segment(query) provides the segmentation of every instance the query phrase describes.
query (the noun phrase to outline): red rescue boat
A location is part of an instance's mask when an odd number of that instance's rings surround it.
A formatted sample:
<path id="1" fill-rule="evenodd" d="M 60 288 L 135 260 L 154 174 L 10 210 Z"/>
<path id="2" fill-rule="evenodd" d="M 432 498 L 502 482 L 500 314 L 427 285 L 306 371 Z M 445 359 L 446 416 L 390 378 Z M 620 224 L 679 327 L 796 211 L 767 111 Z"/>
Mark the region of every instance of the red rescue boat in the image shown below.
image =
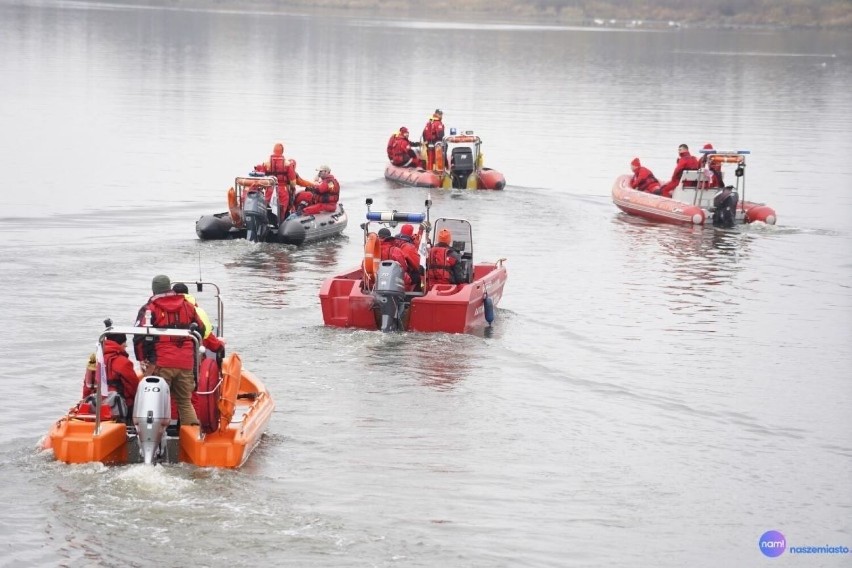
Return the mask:
<path id="1" fill-rule="evenodd" d="M 501 190 L 505 188 L 506 182 L 502 173 L 483 166 L 484 157 L 481 151 L 482 140 L 470 130 L 460 134 L 450 134 L 435 146 L 435 163 L 432 169 L 404 167 L 387 164 L 384 178 L 407 186 L 452 189 L 476 189 Z M 426 162 L 425 145 L 421 143 L 422 161 Z"/>
<path id="2" fill-rule="evenodd" d="M 708 187 L 709 176 L 705 170 L 690 170 L 684 171 L 680 184 L 676 187 L 671 198 L 639 191 L 630 187 L 631 175 L 622 175 L 617 178 L 612 189 L 612 199 L 614 204 L 626 213 L 642 217 L 654 221 L 678 224 L 702 225 L 709 222 L 718 227 L 728 227 L 738 224 L 758 222 L 774 225 L 777 219 L 774 209 L 762 203 L 745 201 L 745 157 L 750 151 L 719 152 L 715 150 L 703 151 L 709 164 L 718 169 L 725 165 L 733 165 L 736 184 L 723 187 Z"/>
<path id="3" fill-rule="evenodd" d="M 495 318 L 495 308 L 501 299 L 507 275 L 504 259 L 474 264 L 471 226 L 468 221 L 461 219 L 439 218 L 431 228 L 436 235 L 444 227 L 452 233 L 452 247 L 460 253 L 465 281 L 459 284 L 429 283 L 427 269 L 423 290 L 406 290 L 403 283 L 403 269 L 396 261 L 381 259 L 377 234 L 373 229 L 376 225 L 394 227 L 400 223 L 420 223 L 420 246 L 421 258 L 427 258 L 430 243 L 428 211 L 431 201 L 427 199 L 427 213 L 404 213 L 393 211 L 370 211 L 371 199 L 367 198 L 367 222 L 363 224 L 365 256 L 361 266 L 330 278 L 323 283 L 319 293 L 325 325 L 373 330 L 467 333 L 490 325 Z"/>

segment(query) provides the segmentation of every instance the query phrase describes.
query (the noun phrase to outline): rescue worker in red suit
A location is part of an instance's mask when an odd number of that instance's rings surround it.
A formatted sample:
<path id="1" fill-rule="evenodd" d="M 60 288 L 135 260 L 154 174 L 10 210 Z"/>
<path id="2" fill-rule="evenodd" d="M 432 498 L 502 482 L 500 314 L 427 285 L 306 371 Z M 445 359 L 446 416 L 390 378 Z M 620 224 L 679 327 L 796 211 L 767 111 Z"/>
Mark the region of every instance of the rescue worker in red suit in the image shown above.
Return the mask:
<path id="1" fill-rule="evenodd" d="M 399 131 L 393 134 L 388 141 L 387 150 L 388 157 L 392 164 L 401 167 L 412 167 L 417 168 L 421 167 L 422 163 L 419 157 L 412 147 L 419 146 L 419 142 L 413 143 L 408 139 L 409 131 L 406 126 L 402 126 Z"/>
<path id="2" fill-rule="evenodd" d="M 712 143 L 708 143 L 703 146 L 704 153 L 703 151 L 699 163 L 701 169 L 705 169 L 706 175 L 706 183 L 705 187 L 710 188 L 722 188 L 724 185 L 721 168 L 719 164 L 708 159 L 714 150 Z"/>
<path id="3" fill-rule="evenodd" d="M 317 170 L 318 174 L 316 179 L 314 187 L 307 191 L 303 191 L 296 195 L 295 202 L 298 211 L 305 215 L 312 215 L 321 212 L 334 212 L 339 198 L 340 187 L 339 183 L 332 174 L 328 165 L 322 165 Z"/>
<path id="4" fill-rule="evenodd" d="M 283 144 L 279 142 L 274 145 L 273 152 L 270 156 L 268 162 L 255 166 L 255 171 L 267 175 L 274 175 L 278 180 L 278 209 L 272 212 L 279 220 L 284 219 L 294 208 L 294 197 L 296 193 L 296 184 L 305 187 L 312 187 L 314 183 L 302 179 L 296 171 L 296 161 L 285 157 Z M 265 198 L 268 204 L 272 202 L 272 188 L 267 188 Z"/>
<path id="5" fill-rule="evenodd" d="M 630 182 L 630 187 L 639 191 L 660 194 L 661 186 L 658 180 L 649 169 L 641 165 L 639 158 L 634 158 L 631 162 L 631 168 L 634 174 Z"/>
<path id="6" fill-rule="evenodd" d="M 427 144 L 427 156 L 426 169 L 433 169 L 435 164 L 435 146 L 443 140 L 445 129 L 442 120 L 443 113 L 441 109 L 436 109 L 434 113 L 427 123 L 423 130 L 422 137 L 423 141 Z"/>
<path id="7" fill-rule="evenodd" d="M 135 336 L 134 345 L 137 360 L 141 362 L 144 374 L 161 376 L 168 384 L 178 407 L 179 418 L 182 425 L 199 425 L 199 420 L 190 399 L 196 387 L 193 371 L 196 353 L 194 341 L 182 338 Z M 158 327 L 176 329 L 190 329 L 192 324 L 196 324 L 198 333 L 203 337 L 206 332 L 205 324 L 193 305 L 184 296 L 173 291 L 168 276 L 158 275 L 152 279 L 152 295 L 146 304 L 140 308 L 135 324 L 138 327 Z M 205 343 L 222 357 L 224 356 L 224 344 L 211 333 Z"/>
<path id="8" fill-rule="evenodd" d="M 130 359 L 126 350 L 127 338 L 125 334 L 108 334 L 103 343 L 103 352 L 106 378 L 108 391 L 115 392 L 123 398 L 127 409 L 127 415 L 124 417 L 128 423 L 132 420 L 132 414 L 135 397 L 139 382 L 139 378 Z M 97 375 L 95 360 L 97 359 L 92 354 L 84 380 L 82 399 L 97 393 L 97 383 L 100 379 Z"/>
<path id="9" fill-rule="evenodd" d="M 406 262 L 403 266 L 408 274 L 411 280 L 413 290 L 418 291 L 422 290 L 422 269 L 420 263 L 419 244 L 422 233 L 418 233 L 415 237 L 413 225 L 408 224 L 404 224 L 401 228 L 399 233 L 394 237 L 395 244 L 400 250 L 405 258 Z"/>
<path id="10" fill-rule="evenodd" d="M 678 152 L 679 156 L 671 180 L 661 187 L 661 194 L 666 197 L 671 197 L 674 190 L 680 182 L 682 174 L 686 170 L 698 170 L 700 166 L 697 158 L 690 154 L 687 144 L 681 144 L 678 148 Z M 684 187 L 695 187 L 695 182 L 689 181 L 684 183 Z"/>
<path id="11" fill-rule="evenodd" d="M 449 284 L 457 284 L 463 282 L 462 266 L 460 254 L 450 246 L 452 239 L 451 231 L 442 228 L 438 235 L 437 243 L 430 249 L 426 267 L 427 282 L 431 285 L 442 283 Z"/>
<path id="12" fill-rule="evenodd" d="M 380 240 L 381 256 L 381 261 L 392 260 L 398 263 L 403 269 L 403 278 L 406 289 L 411 289 L 412 283 L 411 277 L 407 269 L 407 260 L 401 249 L 397 245 L 396 239 L 393 238 L 389 229 L 385 227 L 378 231 L 378 236 Z"/>

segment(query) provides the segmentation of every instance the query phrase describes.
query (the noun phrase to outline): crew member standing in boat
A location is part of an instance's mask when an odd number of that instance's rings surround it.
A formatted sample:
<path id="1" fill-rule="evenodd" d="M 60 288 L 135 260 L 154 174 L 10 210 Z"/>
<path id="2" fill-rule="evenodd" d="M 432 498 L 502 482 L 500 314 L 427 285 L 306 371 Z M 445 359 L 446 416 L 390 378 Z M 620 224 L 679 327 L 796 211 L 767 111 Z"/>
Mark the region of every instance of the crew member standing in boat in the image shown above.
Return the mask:
<path id="1" fill-rule="evenodd" d="M 294 209 L 294 199 L 297 185 L 304 187 L 313 187 L 313 183 L 302 179 L 296 171 L 296 160 L 284 158 L 284 145 L 280 142 L 275 144 L 268 162 L 255 166 L 255 171 L 267 175 L 275 176 L 278 181 L 277 197 L 278 203 L 277 210 L 271 212 L 281 221 L 290 212 Z M 272 203 L 272 187 L 266 190 L 265 198 L 268 203 Z"/>
<path id="2" fill-rule="evenodd" d="M 649 169 L 641 165 L 638 157 L 631 160 L 631 168 L 634 175 L 630 182 L 630 187 L 639 191 L 654 193 L 659 195 L 661 186 L 658 180 Z"/>
<path id="3" fill-rule="evenodd" d="M 416 168 L 421 167 L 421 161 L 413 147 L 421 144 L 418 142 L 410 143 L 409 136 L 409 131 L 406 126 L 402 126 L 399 131 L 393 134 L 388 141 L 387 150 L 388 157 L 393 165 L 401 167 L 412 167 Z"/>
<path id="4" fill-rule="evenodd" d="M 700 168 L 698 160 L 696 157 L 690 154 L 687 144 L 681 144 L 678 148 L 678 159 L 671 180 L 661 187 L 662 196 L 671 197 L 674 190 L 680 182 L 682 175 L 685 170 L 697 170 Z M 695 182 L 689 181 L 684 183 L 684 187 L 694 187 Z"/>
<path id="5" fill-rule="evenodd" d="M 297 212 L 307 215 L 312 215 L 321 212 L 335 212 L 339 198 L 340 188 L 339 183 L 333 175 L 328 165 L 322 165 L 317 170 L 318 174 L 313 188 L 302 192 L 296 195 L 295 204 L 296 202 Z"/>
<path id="6" fill-rule="evenodd" d="M 435 164 L 435 146 L 443 140 L 445 129 L 442 120 L 443 113 L 441 109 L 436 109 L 431 117 L 428 121 L 423 130 L 422 137 L 423 141 L 427 144 L 426 154 L 427 156 L 426 169 L 433 169 Z"/>
<path id="7" fill-rule="evenodd" d="M 191 396 L 196 387 L 195 377 L 193 372 L 196 354 L 194 342 L 190 339 L 162 336 L 158 337 L 138 335 L 134 337 L 134 346 L 137 360 L 143 365 L 143 373 L 162 377 L 168 384 L 177 404 L 181 425 L 199 425 L 199 420 L 191 402 Z M 172 291 L 169 276 L 159 275 L 152 279 L 152 295 L 146 304 L 140 308 L 135 325 L 139 327 L 155 327 L 177 329 L 189 329 L 194 322 L 198 327 L 198 331 L 203 338 L 206 332 L 206 326 L 193 305 L 184 296 Z M 222 356 L 224 355 L 224 345 L 211 332 L 205 343 Z"/>
<path id="8" fill-rule="evenodd" d="M 720 188 L 724 187 L 722 173 L 720 165 L 709 158 L 714 151 L 713 145 L 710 143 L 706 143 L 703 147 L 704 152 L 699 160 L 699 165 L 701 169 L 705 169 L 707 173 L 706 177 L 707 181 L 705 187 L 710 188 Z"/>
<path id="9" fill-rule="evenodd" d="M 427 282 L 430 286 L 438 283 L 455 284 L 462 283 L 464 279 L 462 272 L 462 264 L 460 254 L 450 246 L 452 241 L 452 236 L 450 231 L 446 229 L 441 229 L 438 234 L 437 243 L 430 249 L 426 267 Z"/>

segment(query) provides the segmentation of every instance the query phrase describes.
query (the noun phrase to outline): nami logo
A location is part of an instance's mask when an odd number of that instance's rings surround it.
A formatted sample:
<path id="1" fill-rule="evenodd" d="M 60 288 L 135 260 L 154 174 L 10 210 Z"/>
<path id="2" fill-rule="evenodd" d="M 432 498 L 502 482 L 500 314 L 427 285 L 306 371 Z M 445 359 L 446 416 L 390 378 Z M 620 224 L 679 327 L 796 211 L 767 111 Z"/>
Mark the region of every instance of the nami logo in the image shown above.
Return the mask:
<path id="1" fill-rule="evenodd" d="M 768 557 L 777 557 L 784 553 L 786 549 L 786 540 L 784 536 L 780 531 L 771 530 L 764 533 L 759 540 L 759 548 L 764 555 Z"/>

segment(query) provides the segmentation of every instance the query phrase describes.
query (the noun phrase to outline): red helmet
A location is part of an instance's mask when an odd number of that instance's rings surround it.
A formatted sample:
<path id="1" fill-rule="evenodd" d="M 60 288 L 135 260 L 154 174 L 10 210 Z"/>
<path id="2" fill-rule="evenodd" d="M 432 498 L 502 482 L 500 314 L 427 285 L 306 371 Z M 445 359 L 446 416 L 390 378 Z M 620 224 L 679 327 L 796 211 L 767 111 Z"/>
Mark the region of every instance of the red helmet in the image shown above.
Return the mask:
<path id="1" fill-rule="evenodd" d="M 400 134 L 405 134 L 406 136 L 409 132 L 409 131 L 406 126 L 402 126 L 399 130 Z"/>
<path id="2" fill-rule="evenodd" d="M 449 245 L 451 243 L 452 237 L 451 232 L 446 229 L 441 229 L 438 234 L 438 243 L 441 243 Z"/>

